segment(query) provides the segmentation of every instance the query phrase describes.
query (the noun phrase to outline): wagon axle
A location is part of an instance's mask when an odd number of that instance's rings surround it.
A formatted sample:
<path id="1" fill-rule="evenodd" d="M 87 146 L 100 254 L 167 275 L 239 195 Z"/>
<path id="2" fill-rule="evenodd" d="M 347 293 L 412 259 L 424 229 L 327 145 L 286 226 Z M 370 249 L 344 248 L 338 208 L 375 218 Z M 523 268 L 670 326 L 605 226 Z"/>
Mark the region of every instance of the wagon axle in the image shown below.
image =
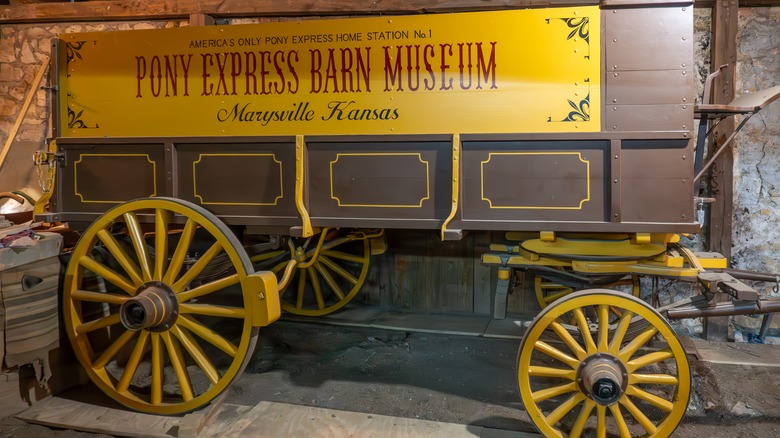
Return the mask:
<path id="1" fill-rule="evenodd" d="M 604 406 L 608 406 L 617 402 L 622 396 L 625 391 L 628 381 L 628 374 L 625 367 L 616 356 L 604 353 L 597 353 L 584 359 L 580 364 L 577 371 L 577 382 L 582 392 L 591 398 L 598 404 Z"/>
<path id="2" fill-rule="evenodd" d="M 152 281 L 144 284 L 139 288 L 136 296 L 125 301 L 120 308 L 120 321 L 125 328 L 132 331 L 147 329 L 154 331 L 163 331 L 169 329 L 178 316 L 178 302 L 175 294 L 170 287 L 160 281 Z"/>

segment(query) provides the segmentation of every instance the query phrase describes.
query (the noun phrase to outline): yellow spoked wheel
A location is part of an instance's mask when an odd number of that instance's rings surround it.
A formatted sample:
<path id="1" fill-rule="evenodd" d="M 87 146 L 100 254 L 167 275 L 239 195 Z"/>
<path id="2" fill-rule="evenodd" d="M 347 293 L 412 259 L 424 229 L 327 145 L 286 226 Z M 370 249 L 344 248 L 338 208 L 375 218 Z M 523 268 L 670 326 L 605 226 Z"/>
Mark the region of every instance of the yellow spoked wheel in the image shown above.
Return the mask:
<path id="1" fill-rule="evenodd" d="M 534 287 L 538 303 L 543 309 L 553 302 L 561 298 L 574 292 L 573 288 L 565 286 L 537 275 L 534 278 Z M 635 275 L 631 275 L 626 277 L 615 283 L 609 284 L 607 287 L 613 288 L 628 292 L 635 297 L 640 297 L 640 283 L 639 276 Z"/>
<path id="2" fill-rule="evenodd" d="M 575 291 L 574 289 L 546 279 L 538 275 L 534 277 L 534 284 L 537 300 L 542 309 L 546 308 L 551 303 Z"/>
<path id="3" fill-rule="evenodd" d="M 364 283 L 368 272 L 371 253 L 369 239 L 362 233 L 350 233 L 335 229 L 324 229 L 321 233 L 306 239 L 291 239 L 287 249 L 264 253 L 251 258 L 256 267 L 272 270 L 280 279 L 291 260 L 297 260 L 290 282 L 280 287 L 282 309 L 292 314 L 308 316 L 320 316 L 329 314 L 343 307 L 357 295 Z"/>
<path id="4" fill-rule="evenodd" d="M 585 435 L 600 437 L 613 436 L 630 437 L 637 436 L 668 437 L 676 428 L 686 411 L 691 387 L 690 369 L 684 349 L 666 320 L 651 307 L 635 297 L 615 291 L 596 289 L 572 293 L 543 310 L 528 329 L 521 343 L 518 355 L 518 383 L 524 406 L 535 425 L 547 437 L 580 437 Z M 560 316 L 572 312 L 577 322 L 575 328 L 560 323 Z M 610 323 L 610 306 L 621 310 L 621 315 L 614 323 Z M 586 309 L 593 309 L 597 318 L 590 322 L 586 317 Z"/>
<path id="5" fill-rule="evenodd" d="M 64 319 L 67 332 L 78 359 L 93 382 L 110 397 L 135 410 L 166 415 L 188 412 L 208 403 L 225 389 L 242 371 L 255 345 L 257 330 L 252 324 L 250 312 L 252 291 L 242 289 L 243 280 L 253 272 L 249 258 L 232 232 L 215 216 L 199 206 L 178 199 L 152 198 L 131 201 L 110 210 L 93 223 L 82 235 L 71 256 L 63 285 Z M 214 258 L 225 254 L 233 266 L 232 274 L 214 281 L 200 281 L 199 276 Z M 186 218 L 182 227 L 172 224 L 175 215 Z"/>

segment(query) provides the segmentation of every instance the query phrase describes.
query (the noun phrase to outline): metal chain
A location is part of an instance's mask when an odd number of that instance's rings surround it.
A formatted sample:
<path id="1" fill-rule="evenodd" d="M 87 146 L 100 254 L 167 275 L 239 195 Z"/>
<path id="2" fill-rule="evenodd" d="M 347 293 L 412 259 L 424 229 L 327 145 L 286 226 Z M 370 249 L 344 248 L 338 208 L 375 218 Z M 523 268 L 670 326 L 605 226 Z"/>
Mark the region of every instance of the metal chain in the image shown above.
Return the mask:
<path id="1" fill-rule="evenodd" d="M 53 189 L 56 168 L 56 155 L 42 150 L 34 152 L 33 158 L 36 170 L 38 182 L 44 195 L 48 193 Z M 44 172 L 43 165 L 47 164 L 47 168 Z"/>

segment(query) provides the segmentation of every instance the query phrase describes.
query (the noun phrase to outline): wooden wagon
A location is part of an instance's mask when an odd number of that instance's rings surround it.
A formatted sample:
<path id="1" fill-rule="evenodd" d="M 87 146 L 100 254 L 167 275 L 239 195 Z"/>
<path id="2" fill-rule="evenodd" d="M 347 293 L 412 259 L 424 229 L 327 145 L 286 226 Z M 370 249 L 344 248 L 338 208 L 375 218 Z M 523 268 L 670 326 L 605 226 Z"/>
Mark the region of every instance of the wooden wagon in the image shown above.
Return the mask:
<path id="1" fill-rule="evenodd" d="M 85 231 L 71 253 L 63 288 L 65 326 L 77 356 L 93 382 L 114 399 L 136 410 L 164 414 L 188 412 L 212 401 L 247 365 L 259 328 L 275 322 L 282 310 L 315 317 L 340 309 L 357 294 L 365 280 L 371 256 L 385 251 L 384 229 L 436 230 L 443 240 L 457 240 L 470 231 L 506 231 L 505 240 L 494 243 L 481 261 L 498 269 L 497 303 L 505 297 L 513 269 L 533 272 L 542 310 L 521 342 L 516 373 L 523 403 L 538 428 L 547 436 L 580 436 L 586 428 L 604 434 L 669 436 L 685 414 L 691 387 L 690 369 L 683 347 L 666 319 L 672 310 L 655 308 L 638 298 L 640 275 L 687 279 L 702 283 L 703 297 L 688 301 L 676 316 L 709 315 L 711 293 L 726 290 L 741 303 L 721 312 L 768 312 L 775 307 L 725 272 L 726 260 L 718 255 L 698 256 L 680 244 L 680 234 L 698 232 L 694 184 L 703 159 L 694 141 L 693 4 L 659 1 L 585 1 L 586 6 L 278 22 L 242 25 L 65 34 L 54 42 L 55 136 L 51 149 L 36 156 L 44 172 L 58 169 L 47 220 L 67 222 Z M 771 93 L 736 112 L 753 113 L 772 100 Z M 724 117 L 728 108 L 703 108 L 698 113 Z M 627 283 L 628 291 L 611 290 Z"/>

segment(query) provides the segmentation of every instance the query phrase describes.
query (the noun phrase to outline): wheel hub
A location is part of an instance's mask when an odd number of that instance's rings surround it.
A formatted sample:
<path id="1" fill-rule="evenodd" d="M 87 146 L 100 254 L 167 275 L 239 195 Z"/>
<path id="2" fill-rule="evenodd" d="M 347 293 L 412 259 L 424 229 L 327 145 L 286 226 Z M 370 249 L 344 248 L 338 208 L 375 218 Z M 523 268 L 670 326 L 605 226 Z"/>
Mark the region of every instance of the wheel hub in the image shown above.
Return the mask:
<path id="1" fill-rule="evenodd" d="M 174 292 L 164 283 L 157 281 L 152 281 L 143 284 L 137 291 L 136 295 L 122 304 L 120 311 L 120 321 L 127 330 L 136 331 L 147 329 L 158 332 L 168 330 L 173 324 L 178 316 L 178 301 Z"/>
<path id="2" fill-rule="evenodd" d="M 577 370 L 577 382 L 582 392 L 600 405 L 609 406 L 615 403 L 621 398 L 625 391 L 628 383 L 628 374 L 626 369 L 622 362 L 615 356 L 607 353 L 597 353 L 584 359 L 580 364 Z"/>

